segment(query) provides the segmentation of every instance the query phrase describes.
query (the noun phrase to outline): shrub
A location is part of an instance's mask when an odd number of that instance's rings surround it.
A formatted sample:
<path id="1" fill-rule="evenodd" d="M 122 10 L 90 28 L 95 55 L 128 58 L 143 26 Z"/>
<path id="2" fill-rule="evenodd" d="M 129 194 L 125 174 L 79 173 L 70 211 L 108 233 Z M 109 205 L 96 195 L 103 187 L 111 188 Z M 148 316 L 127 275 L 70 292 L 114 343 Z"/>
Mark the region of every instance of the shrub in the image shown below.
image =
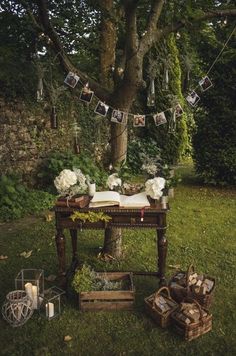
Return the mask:
<path id="1" fill-rule="evenodd" d="M 47 209 L 53 206 L 55 200 L 54 196 L 44 191 L 30 190 L 23 185 L 18 177 L 12 175 L 10 176 L 2 175 L 0 178 L 0 220 L 7 221 L 19 218 L 27 214 L 34 213 Z"/>
<path id="2" fill-rule="evenodd" d="M 40 172 L 38 173 L 39 183 L 41 187 L 45 188 L 50 191 L 56 192 L 53 181 L 58 174 L 64 169 L 68 169 L 79 168 L 84 175 L 89 175 L 92 180 L 99 186 L 103 186 L 106 179 L 106 174 L 102 168 L 95 164 L 95 163 L 91 157 L 91 153 L 82 153 L 79 155 L 74 154 L 69 151 L 67 152 L 52 152 L 45 160 L 40 168 Z"/>
<path id="3" fill-rule="evenodd" d="M 128 145 L 127 158 L 127 165 L 130 169 L 132 173 L 137 174 L 142 173 L 142 166 L 144 158 L 147 157 L 155 159 L 160 159 L 160 155 L 161 151 L 159 147 L 157 146 L 155 141 L 151 139 L 147 140 L 143 139 L 135 139 Z"/>

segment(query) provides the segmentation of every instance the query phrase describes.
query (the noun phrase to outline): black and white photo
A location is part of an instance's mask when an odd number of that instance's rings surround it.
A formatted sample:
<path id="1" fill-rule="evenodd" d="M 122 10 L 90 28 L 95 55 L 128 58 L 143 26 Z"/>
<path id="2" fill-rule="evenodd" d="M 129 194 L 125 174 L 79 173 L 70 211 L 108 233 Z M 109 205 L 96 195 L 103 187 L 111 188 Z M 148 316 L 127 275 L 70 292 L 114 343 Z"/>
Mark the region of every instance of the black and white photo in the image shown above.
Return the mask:
<path id="1" fill-rule="evenodd" d="M 134 115 L 133 120 L 133 126 L 136 127 L 145 127 L 145 115 Z"/>
<path id="2" fill-rule="evenodd" d="M 202 78 L 199 82 L 199 86 L 200 86 L 202 91 L 206 91 L 207 90 L 213 85 L 211 81 L 208 76 L 206 76 Z"/>
<path id="3" fill-rule="evenodd" d="M 75 87 L 77 84 L 80 78 L 75 73 L 71 72 L 69 72 L 66 77 L 64 81 L 64 83 L 71 87 L 71 88 L 75 88 Z"/>
<path id="4" fill-rule="evenodd" d="M 180 117 L 183 113 L 184 112 L 180 104 L 177 104 L 174 109 L 175 110 L 176 118 Z"/>
<path id="5" fill-rule="evenodd" d="M 90 103 L 93 97 L 94 93 L 95 92 L 91 91 L 87 83 L 83 88 L 80 95 L 80 100 L 81 100 L 85 102 Z"/>
<path id="6" fill-rule="evenodd" d="M 156 127 L 157 126 L 164 124 L 168 121 L 167 120 L 164 112 L 160 112 L 153 116 Z"/>
<path id="7" fill-rule="evenodd" d="M 94 111 L 95 113 L 100 115 L 102 116 L 106 116 L 109 109 L 109 106 L 104 103 L 101 101 L 99 101 Z"/>
<path id="8" fill-rule="evenodd" d="M 192 91 L 186 98 L 187 102 L 193 107 L 196 106 L 200 99 L 200 98 L 196 92 L 194 91 Z"/>
<path id="9" fill-rule="evenodd" d="M 126 113 L 119 110 L 113 110 L 112 112 L 111 121 L 116 123 L 125 124 L 127 119 L 127 115 Z"/>

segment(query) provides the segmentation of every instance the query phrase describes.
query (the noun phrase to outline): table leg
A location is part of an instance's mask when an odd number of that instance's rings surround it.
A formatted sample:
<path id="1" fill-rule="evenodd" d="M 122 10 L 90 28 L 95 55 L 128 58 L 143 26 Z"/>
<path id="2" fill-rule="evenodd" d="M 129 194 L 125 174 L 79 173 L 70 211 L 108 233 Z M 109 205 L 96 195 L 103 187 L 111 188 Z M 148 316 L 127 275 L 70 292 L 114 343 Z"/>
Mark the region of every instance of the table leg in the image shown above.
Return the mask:
<path id="1" fill-rule="evenodd" d="M 71 240 L 72 244 L 72 261 L 78 261 L 77 243 L 77 230 L 75 229 L 70 229 Z"/>
<path id="2" fill-rule="evenodd" d="M 163 285 L 166 283 L 165 274 L 166 262 L 167 248 L 168 244 L 167 240 L 165 236 L 166 228 L 166 215 L 164 214 L 160 214 L 158 218 L 158 221 L 159 229 L 157 229 L 157 243 L 158 263 L 157 261 L 158 269 L 158 275 L 160 279 L 160 284 Z"/>
<path id="3" fill-rule="evenodd" d="M 66 275 L 65 274 L 65 265 L 66 267 L 65 258 L 65 237 L 63 233 L 63 229 L 57 229 L 56 237 L 55 239 L 57 250 L 58 259 L 59 265 L 59 272 L 60 276 Z"/>

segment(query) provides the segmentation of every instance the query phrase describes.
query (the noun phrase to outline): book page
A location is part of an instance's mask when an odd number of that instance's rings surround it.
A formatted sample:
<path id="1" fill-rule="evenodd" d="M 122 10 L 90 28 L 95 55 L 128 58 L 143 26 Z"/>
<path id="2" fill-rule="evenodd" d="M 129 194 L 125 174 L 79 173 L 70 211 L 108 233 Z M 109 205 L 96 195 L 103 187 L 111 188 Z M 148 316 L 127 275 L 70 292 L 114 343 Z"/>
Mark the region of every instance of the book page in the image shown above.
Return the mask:
<path id="1" fill-rule="evenodd" d="M 140 192 L 142 193 L 135 194 L 131 196 L 121 195 L 120 198 L 120 205 L 121 207 L 130 208 L 140 208 L 148 206 L 150 206 L 150 204 L 148 200 L 145 192 Z"/>
<path id="2" fill-rule="evenodd" d="M 100 207 L 107 206 L 120 205 L 120 195 L 118 192 L 112 191 L 104 191 L 100 192 L 96 192 L 90 202 L 89 207 Z"/>

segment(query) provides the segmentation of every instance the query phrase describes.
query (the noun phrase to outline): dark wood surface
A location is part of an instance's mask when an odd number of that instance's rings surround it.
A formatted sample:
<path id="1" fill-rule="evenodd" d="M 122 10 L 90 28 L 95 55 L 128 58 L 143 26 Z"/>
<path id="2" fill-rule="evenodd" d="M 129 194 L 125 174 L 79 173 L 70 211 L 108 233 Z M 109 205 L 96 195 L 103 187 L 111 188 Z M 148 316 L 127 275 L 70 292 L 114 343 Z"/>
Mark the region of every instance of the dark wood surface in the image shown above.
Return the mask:
<path id="1" fill-rule="evenodd" d="M 54 208 L 55 213 L 56 233 L 56 243 L 59 266 L 59 272 L 60 276 L 65 276 L 66 272 L 66 261 L 65 240 L 64 229 L 69 229 L 72 243 L 72 264 L 76 265 L 78 261 L 77 240 L 78 231 L 85 229 L 103 229 L 105 232 L 112 228 L 128 228 L 130 229 L 151 228 L 155 229 L 157 233 L 157 240 L 156 244 L 157 248 L 157 273 L 150 273 L 150 275 L 156 274 L 160 279 L 160 284 L 165 284 L 165 273 L 167 249 L 167 240 L 165 235 L 167 226 L 166 221 L 166 216 L 169 209 L 162 209 L 161 205 L 152 205 L 144 209 L 144 214 L 140 208 L 121 208 L 117 206 L 94 208 L 61 207 L 56 205 Z M 107 223 L 101 221 L 94 223 L 87 222 L 83 223 L 77 219 L 74 223 L 70 217 L 74 211 L 86 212 L 91 211 L 101 211 L 110 216 L 111 220 Z M 149 274 L 147 273 L 139 272 L 142 274 Z M 140 274 L 137 271 L 136 274 Z"/>

